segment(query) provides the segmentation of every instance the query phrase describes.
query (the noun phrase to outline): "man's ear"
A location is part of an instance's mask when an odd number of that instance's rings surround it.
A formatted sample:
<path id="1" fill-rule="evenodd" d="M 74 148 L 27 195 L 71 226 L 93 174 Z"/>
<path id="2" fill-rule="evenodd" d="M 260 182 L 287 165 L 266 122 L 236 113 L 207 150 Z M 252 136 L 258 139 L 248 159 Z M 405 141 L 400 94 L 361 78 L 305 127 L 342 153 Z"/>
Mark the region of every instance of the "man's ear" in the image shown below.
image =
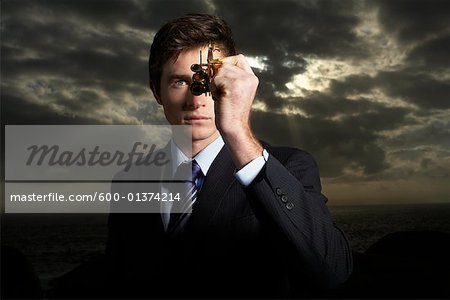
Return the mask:
<path id="1" fill-rule="evenodd" d="M 161 97 L 160 96 L 155 87 L 155 86 L 154 82 L 150 81 L 149 80 L 149 85 L 151 90 L 153 94 L 153 95 L 158 103 L 158 104 L 162 105 Z"/>

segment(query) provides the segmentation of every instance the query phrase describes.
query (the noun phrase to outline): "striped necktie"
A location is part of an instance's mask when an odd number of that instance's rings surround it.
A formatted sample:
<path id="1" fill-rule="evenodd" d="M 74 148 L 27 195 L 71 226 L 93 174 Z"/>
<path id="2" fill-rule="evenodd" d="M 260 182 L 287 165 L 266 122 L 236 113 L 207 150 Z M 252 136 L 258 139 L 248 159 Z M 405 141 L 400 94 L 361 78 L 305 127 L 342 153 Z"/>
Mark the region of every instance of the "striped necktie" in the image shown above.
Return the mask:
<path id="1" fill-rule="evenodd" d="M 193 206 L 197 199 L 197 195 L 199 188 L 196 184 L 200 182 L 202 177 L 204 176 L 200 167 L 196 161 L 192 159 L 192 162 L 184 162 L 178 167 L 174 177 L 175 180 L 185 179 L 190 177 L 188 172 L 192 172 L 192 180 L 183 180 L 183 182 L 177 184 L 181 187 L 180 198 L 180 202 L 174 202 L 171 210 L 169 223 L 168 225 L 167 232 L 169 233 L 181 230 L 187 222 L 192 211 Z"/>

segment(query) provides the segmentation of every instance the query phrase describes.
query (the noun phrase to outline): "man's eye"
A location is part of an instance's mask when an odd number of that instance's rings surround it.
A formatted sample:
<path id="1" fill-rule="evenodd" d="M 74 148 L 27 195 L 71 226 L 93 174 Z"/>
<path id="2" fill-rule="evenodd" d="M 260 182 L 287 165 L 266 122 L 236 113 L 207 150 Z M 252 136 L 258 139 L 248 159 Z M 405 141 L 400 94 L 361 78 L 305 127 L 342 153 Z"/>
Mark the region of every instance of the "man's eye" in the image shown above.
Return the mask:
<path id="1" fill-rule="evenodd" d="M 177 86 L 183 86 L 188 84 L 186 80 L 185 80 L 179 79 L 181 80 L 177 80 L 173 83 Z"/>

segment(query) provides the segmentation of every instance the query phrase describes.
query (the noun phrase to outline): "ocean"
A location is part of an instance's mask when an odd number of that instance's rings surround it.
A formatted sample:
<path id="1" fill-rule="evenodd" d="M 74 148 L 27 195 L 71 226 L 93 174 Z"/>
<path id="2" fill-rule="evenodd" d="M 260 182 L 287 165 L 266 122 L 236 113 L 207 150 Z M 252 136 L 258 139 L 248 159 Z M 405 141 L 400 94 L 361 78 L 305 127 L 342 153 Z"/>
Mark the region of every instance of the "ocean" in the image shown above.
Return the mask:
<path id="1" fill-rule="evenodd" d="M 48 287 L 49 280 L 62 275 L 71 270 L 78 265 L 104 252 L 107 233 L 107 214 L 1 214 L 2 232 L 2 243 L 20 250 L 31 263 L 40 280 L 44 290 Z M 362 253 L 371 245 L 387 234 L 399 231 L 413 231 L 430 230 L 450 233 L 450 204 L 410 204 L 408 205 L 375 205 L 329 206 L 332 215 L 337 225 L 346 233 L 354 252 Z"/>

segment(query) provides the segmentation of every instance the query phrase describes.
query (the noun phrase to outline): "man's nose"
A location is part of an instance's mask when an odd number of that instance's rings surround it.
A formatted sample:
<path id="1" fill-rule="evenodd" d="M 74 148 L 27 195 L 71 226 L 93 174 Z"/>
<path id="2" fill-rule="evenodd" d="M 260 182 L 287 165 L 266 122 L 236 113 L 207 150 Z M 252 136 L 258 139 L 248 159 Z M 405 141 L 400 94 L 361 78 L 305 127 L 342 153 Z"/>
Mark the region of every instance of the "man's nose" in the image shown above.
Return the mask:
<path id="1" fill-rule="evenodd" d="M 191 94 L 193 93 L 187 92 L 189 93 L 188 97 L 187 106 L 191 109 L 196 109 L 206 105 L 207 100 L 208 102 L 208 97 L 204 94 L 202 94 L 198 96 Z"/>

